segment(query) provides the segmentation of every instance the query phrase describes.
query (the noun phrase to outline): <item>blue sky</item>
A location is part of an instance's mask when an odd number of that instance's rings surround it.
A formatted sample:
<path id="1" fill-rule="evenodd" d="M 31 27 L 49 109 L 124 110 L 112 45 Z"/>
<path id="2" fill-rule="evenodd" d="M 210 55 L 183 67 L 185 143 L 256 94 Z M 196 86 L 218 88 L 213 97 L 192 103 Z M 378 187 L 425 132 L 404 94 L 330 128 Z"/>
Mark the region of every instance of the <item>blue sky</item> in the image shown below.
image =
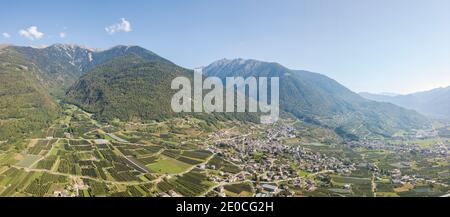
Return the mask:
<path id="1" fill-rule="evenodd" d="M 450 85 L 450 0 L 284 0 L 276 1 L 254 0 L 232 0 L 126 1 L 42 1 L 4 0 L 0 9 L 0 43 L 7 43 L 19 45 L 47 45 L 55 43 L 74 43 L 96 48 L 108 48 L 118 44 L 140 45 L 182 66 L 190 68 L 205 65 L 222 58 L 249 58 L 277 62 L 293 69 L 303 69 L 317 72 L 327 75 L 355 91 L 406 93 Z M 115 31 L 112 35 L 106 31 L 106 27 Z"/>

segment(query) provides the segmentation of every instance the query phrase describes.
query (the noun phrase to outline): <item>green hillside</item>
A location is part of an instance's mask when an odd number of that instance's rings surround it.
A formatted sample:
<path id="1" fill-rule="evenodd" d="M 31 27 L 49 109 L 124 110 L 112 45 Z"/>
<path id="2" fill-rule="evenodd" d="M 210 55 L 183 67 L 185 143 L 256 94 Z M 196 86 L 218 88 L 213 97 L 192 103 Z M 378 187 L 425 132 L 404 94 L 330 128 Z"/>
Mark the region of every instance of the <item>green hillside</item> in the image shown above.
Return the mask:
<path id="1" fill-rule="evenodd" d="M 258 120 L 257 114 L 241 113 L 216 113 L 212 114 L 200 113 L 173 113 L 171 106 L 171 101 L 172 97 L 178 90 L 171 90 L 171 83 L 174 78 L 181 76 L 192 79 L 194 71 L 185 69 L 167 61 L 150 61 L 135 54 L 128 55 L 116 58 L 111 61 L 97 67 L 90 71 L 85 75 L 67 91 L 66 96 L 67 101 L 79 106 L 85 110 L 96 114 L 98 118 L 108 121 L 117 118 L 123 121 L 136 121 L 155 120 L 178 116 L 190 115 L 205 120 L 212 125 L 215 121 L 229 119 L 254 122 Z"/>
<path id="2" fill-rule="evenodd" d="M 125 46 L 121 45 L 105 50 L 95 50 L 77 45 L 56 44 L 43 48 L 39 48 L 12 46 L 10 48 L 21 54 L 25 58 L 39 67 L 42 78 L 43 85 L 47 87 L 52 94 L 58 97 L 62 97 L 67 89 L 71 86 L 83 75 L 90 70 L 117 57 L 129 55 L 136 55 L 149 62 L 163 62 L 168 64 L 172 64 L 171 62 L 143 48 L 136 46 Z"/>
<path id="3" fill-rule="evenodd" d="M 42 84 L 38 67 L 28 61 L 13 49 L 8 48 L 0 49 L 0 137 L 0 141 L 7 141 L 12 142 L 29 135 L 41 133 L 41 130 L 49 126 L 51 122 L 58 114 L 58 108 L 54 100 Z"/>
<path id="4" fill-rule="evenodd" d="M 172 96 L 176 91 L 170 89 L 171 80 L 178 76 L 190 76 L 192 72 L 174 65 L 160 62 L 148 62 L 136 55 L 128 55 L 123 57 L 117 58 L 103 65 L 97 67 L 84 76 L 72 87 L 68 90 L 67 95 L 68 101 L 77 105 L 90 112 L 95 113 L 104 118 L 109 119 L 118 118 L 122 120 L 135 120 L 160 118 L 171 111 L 170 101 Z"/>
<path id="5" fill-rule="evenodd" d="M 404 109 L 394 105 L 386 103 L 380 103 L 364 99 L 357 94 L 344 87 L 337 82 L 323 75 L 306 71 L 292 70 L 288 69 L 277 63 L 271 63 L 252 60 L 234 59 L 236 60 L 220 60 L 210 65 L 205 68 L 205 73 L 210 76 L 217 76 L 223 79 L 230 76 L 280 77 L 280 109 L 306 121 L 321 126 L 329 127 L 333 129 L 339 134 L 348 138 L 355 138 L 369 136 L 388 136 L 393 135 L 398 129 L 409 129 L 420 128 L 429 123 L 428 120 L 424 117 L 413 111 Z"/>

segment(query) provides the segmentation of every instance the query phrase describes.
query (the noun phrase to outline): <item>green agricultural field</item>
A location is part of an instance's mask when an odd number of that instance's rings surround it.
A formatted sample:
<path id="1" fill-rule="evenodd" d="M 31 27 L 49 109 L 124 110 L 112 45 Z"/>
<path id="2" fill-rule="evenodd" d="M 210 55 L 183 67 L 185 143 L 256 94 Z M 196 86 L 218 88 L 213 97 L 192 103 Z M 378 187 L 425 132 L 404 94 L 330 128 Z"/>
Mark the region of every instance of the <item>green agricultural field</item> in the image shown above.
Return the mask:
<path id="1" fill-rule="evenodd" d="M 352 184 L 360 184 L 370 182 L 370 179 L 368 178 L 351 177 L 343 176 L 332 176 L 332 180 L 337 183 Z"/>
<path id="2" fill-rule="evenodd" d="M 6 171 L 0 175 L 0 196 L 17 196 L 25 194 L 25 190 L 30 183 L 34 180 L 42 175 L 42 173 L 36 172 L 26 172 L 21 169 L 11 168 Z"/>
<path id="3" fill-rule="evenodd" d="M 38 169 L 42 169 L 51 170 L 53 166 L 57 159 L 57 156 L 52 155 L 48 157 L 47 158 L 42 160 L 37 163 L 36 168 Z"/>
<path id="4" fill-rule="evenodd" d="M 162 157 L 159 159 L 154 163 L 147 165 L 148 168 L 152 171 L 156 173 L 165 174 L 173 174 L 180 173 L 185 171 L 193 165 L 191 165 L 187 164 L 172 158 L 168 157 Z"/>
<path id="5" fill-rule="evenodd" d="M 206 192 L 213 184 L 207 180 L 206 174 L 202 171 L 198 169 L 193 169 L 193 170 L 181 176 L 175 177 L 169 180 L 165 180 L 159 183 L 158 183 L 157 187 L 159 191 L 164 192 L 174 191 L 184 196 L 198 196 Z"/>
<path id="6" fill-rule="evenodd" d="M 417 145 L 422 148 L 428 148 L 437 143 L 443 141 L 440 139 L 419 139 L 421 140 L 416 140 L 412 141 L 412 143 Z"/>
<path id="7" fill-rule="evenodd" d="M 185 151 L 181 154 L 186 157 L 202 160 L 205 160 L 213 154 L 209 151 L 203 150 L 196 150 L 194 151 Z"/>
<path id="8" fill-rule="evenodd" d="M 17 156 L 20 155 L 20 154 L 12 152 L 9 152 L 5 153 L 1 153 L 0 156 L 0 165 L 12 165 L 18 162 Z"/>
<path id="9" fill-rule="evenodd" d="M 242 183 L 226 185 L 224 186 L 225 194 L 231 196 L 235 196 L 248 197 L 253 195 L 253 191 L 251 183 L 245 182 L 247 183 Z"/>
<path id="10" fill-rule="evenodd" d="M 240 172 L 241 171 L 239 167 L 223 159 L 223 158 L 216 155 L 208 162 L 208 165 L 209 167 L 214 166 L 216 170 L 222 170 L 223 172 L 236 173 Z"/>
<path id="11" fill-rule="evenodd" d="M 24 159 L 17 163 L 16 165 L 22 167 L 29 167 L 35 163 L 35 162 L 41 158 L 41 156 L 37 155 L 35 155 L 27 154 Z"/>
<path id="12" fill-rule="evenodd" d="M 368 178 L 355 177 L 337 176 L 332 176 L 332 181 L 334 186 L 339 186 L 341 187 L 345 185 L 345 184 L 349 184 L 351 187 L 350 191 L 354 197 L 355 196 L 371 197 L 373 196 L 371 180 Z M 342 193 L 338 192 L 334 191 L 334 192 L 338 193 Z"/>
<path id="13" fill-rule="evenodd" d="M 378 192 L 376 193 L 377 197 L 399 197 L 399 195 L 397 193 L 393 192 Z"/>

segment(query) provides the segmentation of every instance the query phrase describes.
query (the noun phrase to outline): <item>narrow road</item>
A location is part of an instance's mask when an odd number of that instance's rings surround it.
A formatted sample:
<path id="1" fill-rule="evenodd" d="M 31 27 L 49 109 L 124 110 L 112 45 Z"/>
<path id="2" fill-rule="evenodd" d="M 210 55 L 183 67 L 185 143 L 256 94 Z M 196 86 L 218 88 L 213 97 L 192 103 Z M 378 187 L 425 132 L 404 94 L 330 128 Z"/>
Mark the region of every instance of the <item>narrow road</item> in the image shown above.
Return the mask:
<path id="1" fill-rule="evenodd" d="M 376 188 L 375 177 L 375 173 L 372 173 L 371 185 L 372 187 L 373 196 L 376 197 Z"/>

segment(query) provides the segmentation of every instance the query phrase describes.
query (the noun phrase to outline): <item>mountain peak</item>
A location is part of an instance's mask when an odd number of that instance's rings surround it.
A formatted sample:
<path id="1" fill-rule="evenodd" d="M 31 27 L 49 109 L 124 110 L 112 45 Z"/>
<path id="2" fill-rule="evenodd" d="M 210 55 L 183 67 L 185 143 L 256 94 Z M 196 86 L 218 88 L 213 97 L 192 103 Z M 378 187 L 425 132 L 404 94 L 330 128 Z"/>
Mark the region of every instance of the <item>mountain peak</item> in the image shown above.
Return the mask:
<path id="1" fill-rule="evenodd" d="M 80 49 L 87 50 L 93 52 L 97 51 L 97 49 L 90 48 L 86 46 L 82 45 L 74 44 L 65 44 L 57 43 L 47 47 L 48 48 L 50 48 L 62 50 L 71 50 Z"/>
<path id="2" fill-rule="evenodd" d="M 267 65 L 268 66 L 273 65 L 271 66 L 281 67 L 285 68 L 284 67 L 278 63 L 274 62 L 268 62 L 252 59 L 248 59 L 240 58 L 230 59 L 225 58 L 218 60 L 210 64 L 207 68 L 220 67 L 243 67 L 248 69 L 253 68 L 255 68 Z"/>
<path id="3" fill-rule="evenodd" d="M 125 52 L 131 50 L 140 50 L 148 52 L 152 52 L 142 47 L 135 45 L 117 45 L 113 47 L 112 47 L 106 50 L 120 50 Z"/>
<path id="4" fill-rule="evenodd" d="M 146 60 L 146 61 L 155 62 L 162 62 L 166 63 L 173 64 L 173 63 L 151 51 L 139 46 L 133 45 L 118 45 L 106 50 L 105 50 L 101 52 L 103 57 L 110 59 L 113 57 L 122 56 L 131 54 L 136 55 Z"/>
<path id="5" fill-rule="evenodd" d="M 218 60 L 213 63 L 220 64 L 231 64 L 229 63 L 236 64 L 240 64 L 240 65 L 252 63 L 268 63 L 270 62 L 259 61 L 261 60 L 250 59 L 238 58 L 230 59 L 224 58 L 219 60 Z"/>
<path id="6" fill-rule="evenodd" d="M 125 49 L 126 50 L 130 48 L 131 47 L 136 47 L 138 46 L 124 45 L 118 45 L 114 46 L 106 50 L 121 49 L 121 50 Z"/>
<path id="7" fill-rule="evenodd" d="M 258 72 L 258 76 L 268 76 L 272 77 L 277 76 L 279 77 L 282 76 L 288 72 L 290 72 L 290 70 L 277 63 L 273 62 L 266 62 L 252 59 L 235 58 L 237 59 L 223 59 L 216 61 L 209 65 L 204 68 L 204 73 L 209 76 L 217 76 L 221 77 L 234 76 L 244 76 L 242 77 L 254 76 L 254 72 Z"/>

